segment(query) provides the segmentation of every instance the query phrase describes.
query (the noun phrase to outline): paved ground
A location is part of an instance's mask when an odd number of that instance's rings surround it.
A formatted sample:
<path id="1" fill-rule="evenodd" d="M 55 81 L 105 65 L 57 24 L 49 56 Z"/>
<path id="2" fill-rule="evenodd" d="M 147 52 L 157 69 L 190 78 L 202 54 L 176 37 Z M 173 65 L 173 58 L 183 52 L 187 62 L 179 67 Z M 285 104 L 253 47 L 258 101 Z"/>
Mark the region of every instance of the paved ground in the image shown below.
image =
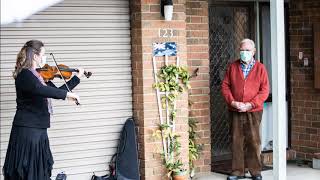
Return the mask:
<path id="1" fill-rule="evenodd" d="M 309 168 L 311 167 L 303 166 L 291 165 L 287 165 L 287 180 L 320 180 L 320 170 Z M 207 175 L 200 175 L 192 179 L 199 180 L 226 180 L 227 176 L 222 174 L 214 173 Z M 273 172 L 272 170 L 262 171 L 263 180 L 273 180 Z"/>

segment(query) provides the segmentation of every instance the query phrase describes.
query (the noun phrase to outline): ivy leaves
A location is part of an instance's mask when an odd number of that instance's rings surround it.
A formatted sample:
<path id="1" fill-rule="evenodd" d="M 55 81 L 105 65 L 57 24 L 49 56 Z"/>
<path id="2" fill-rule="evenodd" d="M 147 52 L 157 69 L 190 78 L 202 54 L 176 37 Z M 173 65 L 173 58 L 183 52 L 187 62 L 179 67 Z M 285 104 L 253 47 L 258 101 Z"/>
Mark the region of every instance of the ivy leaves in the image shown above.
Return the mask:
<path id="1" fill-rule="evenodd" d="M 153 88 L 158 89 L 157 93 L 161 92 L 161 104 L 162 108 L 167 110 L 167 122 L 163 122 L 163 124 L 160 124 L 158 129 L 154 131 L 152 136 L 158 139 L 162 138 L 163 142 L 166 146 L 161 154 L 164 161 L 165 166 L 168 172 L 168 177 L 170 177 L 173 173 L 177 172 L 184 171 L 183 164 L 179 157 L 180 155 L 181 144 L 179 141 L 179 135 L 173 131 L 175 125 L 174 120 L 176 119 L 177 111 L 175 103 L 179 95 L 184 92 L 185 89 L 189 89 L 190 87 L 189 81 L 191 77 L 187 69 L 183 67 L 176 66 L 175 64 L 162 66 L 157 74 L 158 80 L 154 85 L 153 83 Z"/>
<path id="2" fill-rule="evenodd" d="M 179 67 L 175 65 L 170 65 L 166 66 L 162 66 L 158 74 L 159 79 L 163 80 L 162 81 L 154 84 L 154 88 L 158 88 L 161 92 L 177 92 L 182 93 L 184 90 L 184 85 L 187 89 L 190 88 L 189 82 L 190 78 L 190 77 L 189 73 L 186 68 L 183 67 Z"/>
<path id="3" fill-rule="evenodd" d="M 175 65 L 170 65 L 166 66 L 166 65 L 159 70 L 158 77 L 160 81 L 157 83 L 153 84 L 153 87 L 157 89 L 161 92 L 167 92 L 166 96 L 161 98 L 162 106 L 164 108 L 166 108 L 166 99 L 168 99 L 169 106 L 173 106 L 174 101 L 176 100 L 179 94 L 183 92 L 185 88 L 189 89 L 190 87 L 189 81 L 191 77 L 187 69 L 183 67 L 179 67 Z"/>

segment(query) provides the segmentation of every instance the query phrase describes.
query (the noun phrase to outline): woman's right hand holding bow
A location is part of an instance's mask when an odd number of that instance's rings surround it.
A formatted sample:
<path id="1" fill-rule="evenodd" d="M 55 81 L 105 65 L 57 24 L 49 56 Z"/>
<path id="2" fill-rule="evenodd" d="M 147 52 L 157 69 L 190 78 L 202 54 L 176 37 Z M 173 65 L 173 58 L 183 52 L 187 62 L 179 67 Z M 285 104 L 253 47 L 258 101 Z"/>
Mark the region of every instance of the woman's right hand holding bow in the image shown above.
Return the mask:
<path id="1" fill-rule="evenodd" d="M 72 92 L 67 92 L 67 99 L 77 102 L 80 104 L 80 97 L 76 94 Z"/>

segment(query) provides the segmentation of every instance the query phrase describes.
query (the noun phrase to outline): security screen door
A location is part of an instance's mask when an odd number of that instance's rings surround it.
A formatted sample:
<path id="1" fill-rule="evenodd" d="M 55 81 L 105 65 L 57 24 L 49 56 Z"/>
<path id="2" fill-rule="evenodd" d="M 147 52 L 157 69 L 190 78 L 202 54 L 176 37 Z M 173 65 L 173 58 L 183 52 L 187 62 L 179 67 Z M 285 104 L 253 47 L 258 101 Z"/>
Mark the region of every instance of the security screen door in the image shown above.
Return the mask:
<path id="1" fill-rule="evenodd" d="M 216 5 L 214 6 L 210 6 L 209 10 L 210 50 L 210 87 L 211 121 L 211 130 L 212 134 L 211 136 L 212 168 L 213 171 L 229 173 L 228 172 L 231 166 L 231 138 L 229 130 L 230 128 L 230 123 L 228 119 L 228 112 L 226 104 L 221 93 L 221 85 L 228 63 L 238 58 L 239 58 L 239 44 L 243 38 L 252 38 L 252 28 L 250 16 L 251 15 L 250 6 L 234 6 Z"/>

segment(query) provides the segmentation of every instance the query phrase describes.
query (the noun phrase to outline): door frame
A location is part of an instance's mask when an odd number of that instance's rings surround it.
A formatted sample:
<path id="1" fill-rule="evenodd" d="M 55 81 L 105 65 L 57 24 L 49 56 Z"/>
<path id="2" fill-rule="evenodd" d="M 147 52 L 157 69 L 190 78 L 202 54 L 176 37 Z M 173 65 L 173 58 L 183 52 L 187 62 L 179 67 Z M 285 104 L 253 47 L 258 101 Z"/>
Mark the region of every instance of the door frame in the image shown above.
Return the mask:
<path id="1" fill-rule="evenodd" d="M 284 10 L 285 16 L 284 14 L 285 20 L 284 19 L 285 31 L 285 53 L 286 61 L 285 59 L 286 73 L 286 99 L 288 104 L 287 109 L 288 107 L 288 134 L 287 132 L 288 140 L 288 145 L 287 150 L 292 148 L 292 121 L 291 119 L 292 115 L 291 94 L 291 81 L 290 83 L 291 76 L 290 55 L 290 46 L 289 25 L 289 6 L 288 2 L 284 2 Z M 259 8 L 261 9 L 262 6 L 269 5 L 270 7 L 270 2 L 259 2 Z M 267 102 L 272 102 L 272 92 L 270 91 L 269 95 L 266 101 Z M 262 153 L 266 153 L 273 152 L 273 150 L 269 150 L 265 151 L 262 151 Z M 262 34 L 262 25 L 260 22 L 259 26 L 260 26 L 260 34 Z M 262 40 L 260 35 L 260 46 L 261 48 L 262 46 Z M 260 48 L 260 58 L 262 55 L 262 49 Z M 261 22 L 261 17 L 259 14 L 260 21 Z M 262 62 L 263 64 L 263 59 Z"/>
<path id="2" fill-rule="evenodd" d="M 291 119 L 292 115 L 291 100 L 291 85 L 290 81 L 291 77 L 290 56 L 290 52 L 289 19 L 289 7 L 288 2 L 285 2 L 284 8 L 285 10 L 285 31 L 286 35 L 285 39 L 286 55 L 285 54 L 286 60 L 286 97 L 288 105 L 288 133 L 287 132 L 288 140 L 288 149 L 291 149 L 292 145 L 292 123 Z M 250 11 L 249 12 L 249 23 L 250 21 L 249 30 L 250 30 L 249 34 L 249 38 L 255 40 L 257 39 L 256 20 L 257 17 L 260 18 L 260 22 L 261 22 L 261 18 L 260 14 L 257 16 L 256 8 L 255 2 L 247 0 L 248 1 L 225 1 L 222 0 L 218 1 L 209 1 L 209 8 L 214 7 L 224 6 L 231 7 L 249 7 Z M 213 155 L 211 151 L 212 161 L 212 168 L 214 160 L 220 159 L 222 161 L 230 156 L 227 155 L 223 158 L 213 158 Z M 270 5 L 270 2 L 259 2 L 259 8 L 264 5 Z M 272 102 L 272 94 L 270 93 L 268 98 L 265 102 Z M 259 44 L 262 48 L 262 35 L 259 38 Z M 229 173 L 226 171 L 215 170 L 216 172 L 225 173 Z M 274 152 L 271 150 L 261 152 L 263 153 Z M 260 47 L 260 58 L 262 54 L 262 49 Z M 260 36 L 261 34 L 261 23 L 259 25 L 260 27 Z M 214 171 L 213 167 L 211 171 Z M 210 16 L 210 13 L 207 14 Z M 212 149 L 212 143 L 211 146 Z"/>

